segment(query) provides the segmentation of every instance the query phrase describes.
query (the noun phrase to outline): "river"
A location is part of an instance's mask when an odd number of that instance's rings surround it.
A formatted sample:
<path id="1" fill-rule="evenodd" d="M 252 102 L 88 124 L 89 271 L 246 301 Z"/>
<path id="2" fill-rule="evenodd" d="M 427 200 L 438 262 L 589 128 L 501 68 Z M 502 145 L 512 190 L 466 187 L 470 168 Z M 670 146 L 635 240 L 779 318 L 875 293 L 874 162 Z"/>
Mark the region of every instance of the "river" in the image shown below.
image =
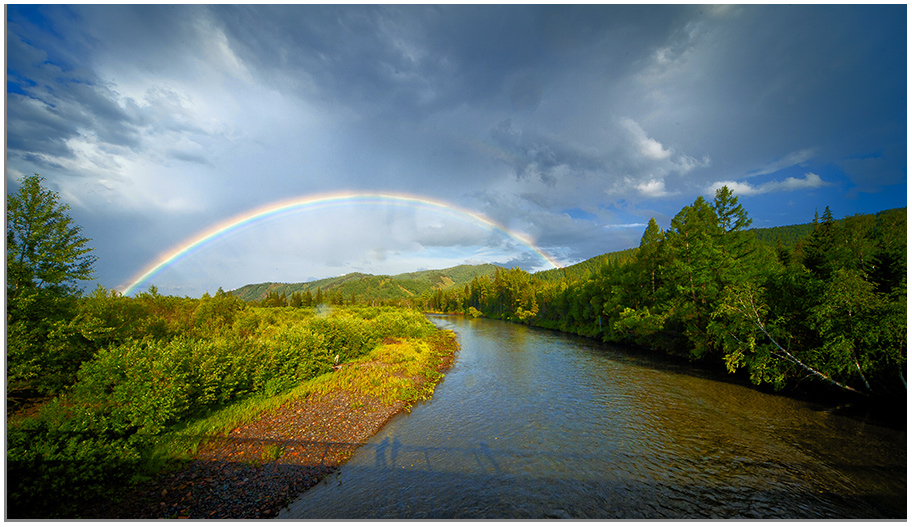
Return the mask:
<path id="1" fill-rule="evenodd" d="M 436 325 L 455 330 L 461 346 L 457 359 L 431 400 L 395 417 L 336 473 L 303 494 L 279 514 L 279 518 L 409 518 L 413 519 L 594 518 L 602 519 L 673 518 L 906 518 L 906 425 L 892 427 L 863 416 L 848 416 L 830 406 L 764 393 L 715 372 L 565 334 L 496 321 L 449 316 L 431 316 Z"/>

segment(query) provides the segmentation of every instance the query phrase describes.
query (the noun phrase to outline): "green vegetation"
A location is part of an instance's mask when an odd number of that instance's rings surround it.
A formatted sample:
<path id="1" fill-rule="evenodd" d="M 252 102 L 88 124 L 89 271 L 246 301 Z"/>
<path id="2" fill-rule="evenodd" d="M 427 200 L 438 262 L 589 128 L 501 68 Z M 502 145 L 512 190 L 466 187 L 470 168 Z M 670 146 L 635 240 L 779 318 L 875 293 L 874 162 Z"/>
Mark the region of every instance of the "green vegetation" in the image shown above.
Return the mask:
<path id="1" fill-rule="evenodd" d="M 85 297 L 76 289 L 75 282 L 89 277 L 94 259 L 54 193 L 42 188 L 38 176 L 24 180 L 22 190 L 8 198 L 7 235 L 8 295 L 8 409 L 21 411 L 7 418 L 7 500 L 9 517 L 74 517 L 85 504 L 115 498 L 126 488 L 149 477 L 172 462 L 184 459 L 207 437 L 222 434 L 291 398 L 336 389 L 361 390 L 352 381 L 370 380 L 373 394 L 408 403 L 429 397 L 441 375 L 437 370 L 440 357 L 454 348 L 438 345 L 452 335 L 438 331 L 419 311 L 388 307 L 260 308 L 221 291 L 195 299 L 160 296 L 154 288 L 131 299 L 100 287 Z M 389 365 L 376 371 L 385 378 L 351 376 L 359 370 L 351 366 L 332 374 L 335 364 L 358 364 L 361 359 Z M 275 450 L 263 452 L 264 462 L 281 454 Z M 44 404 L 22 408 L 37 397 Z"/>
<path id="2" fill-rule="evenodd" d="M 582 268 L 529 274 L 519 269 L 497 270 L 494 277 L 476 277 L 465 292 L 440 292 L 425 305 L 426 309 L 453 311 L 534 325 L 652 349 L 727 368 L 731 372 L 744 372 L 754 383 L 781 389 L 798 385 L 836 388 L 843 392 L 901 402 L 906 398 L 906 209 L 894 209 L 875 215 L 854 215 L 837 222 L 828 208 L 809 225 L 761 231 L 764 241 L 759 241 L 747 213 L 728 189 L 722 188 L 711 203 L 701 197 L 674 217 L 668 230 L 663 230 L 651 219 L 637 251 L 588 260 Z M 592 263 L 602 264 L 594 272 Z"/>
<path id="3" fill-rule="evenodd" d="M 431 396 L 442 357 L 452 350 L 452 336 L 439 331 L 416 310 L 366 304 L 405 304 L 428 311 L 456 312 L 503 319 L 654 349 L 743 372 L 755 383 L 779 389 L 805 381 L 883 400 L 906 400 L 906 210 L 899 209 L 835 220 L 828 208 L 811 223 L 805 236 L 791 237 L 805 227 L 778 229 L 759 241 L 746 212 L 726 187 L 710 203 L 701 197 L 678 213 L 664 231 L 651 219 L 638 248 L 604 255 L 564 269 L 535 274 L 492 266 L 467 266 L 388 277 L 357 275 L 310 283 L 290 292 L 274 287 L 248 286 L 244 295 L 260 295 L 257 304 L 222 291 L 196 299 L 162 296 L 153 288 L 130 299 L 100 287 L 84 296 L 75 284 L 90 277 L 95 259 L 55 193 L 42 188 L 39 176 L 25 178 L 19 192 L 7 198 L 7 406 L 17 413 L 7 421 L 8 517 L 74 517 L 82 504 L 108 498 L 194 452 L 203 438 L 225 433 L 292 398 L 343 390 L 406 404 Z M 263 462 L 281 455 L 276 449 L 263 451 Z M 45 402 L 22 412 L 24 401 Z"/>
<path id="4" fill-rule="evenodd" d="M 311 282 L 290 284 L 268 283 L 247 285 L 229 292 L 245 301 L 267 307 L 289 306 L 293 307 L 314 306 L 326 303 L 337 305 L 355 304 L 396 305 L 404 307 L 412 307 L 420 304 L 420 298 L 431 295 L 438 289 L 446 291 L 462 289 L 476 276 L 486 275 L 493 276 L 496 266 L 489 264 L 476 265 L 463 265 L 441 270 L 421 271 L 390 276 L 383 275 L 379 276 L 353 272 L 340 277 L 323 279 Z"/>
<path id="5" fill-rule="evenodd" d="M 57 194 L 42 187 L 42 179 L 37 174 L 23 178 L 19 191 L 7 197 L 7 384 L 13 390 L 29 388 L 53 392 L 72 380 L 70 375 L 86 356 L 83 349 L 65 345 L 75 332 L 71 324 L 78 296 L 76 281 L 91 279 L 95 258 L 90 254 L 89 240 L 80 235 L 80 229 L 66 213 L 69 207 L 60 203 Z"/>
<path id="6" fill-rule="evenodd" d="M 409 408 L 413 402 L 425 400 L 430 398 L 437 383 L 444 375 L 438 371 L 439 364 L 452 350 L 446 333 L 437 333 L 421 340 L 412 340 L 386 339 L 384 344 L 375 348 L 367 355 L 349 364 L 315 389 L 314 393 L 322 395 L 340 391 L 346 391 L 358 395 L 364 395 L 380 400 L 385 404 L 392 404 L 398 401 L 405 401 Z M 416 386 L 415 379 L 424 380 Z"/>
<path id="7" fill-rule="evenodd" d="M 808 224 L 750 230 L 751 219 L 730 190 L 723 187 L 710 202 L 701 197 L 674 217 L 664 232 L 652 218 L 637 248 L 605 254 L 568 267 L 531 274 L 519 269 L 494 268 L 492 273 L 463 274 L 464 283 L 447 284 L 442 280 L 405 300 L 379 297 L 371 302 L 391 304 L 402 303 L 430 312 L 455 312 L 508 320 L 656 350 L 744 373 L 756 384 L 774 388 L 830 386 L 849 393 L 900 400 L 905 398 L 906 330 L 906 209 L 893 209 L 874 215 L 855 215 L 836 221 L 828 208 Z M 380 277 L 346 275 L 343 283 L 363 286 Z M 260 305 L 295 305 L 284 298 L 274 297 Z M 368 298 L 363 292 L 354 294 L 355 302 Z M 391 278 L 405 281 L 409 274 Z"/>
<path id="8" fill-rule="evenodd" d="M 101 310 L 111 319 L 115 313 L 127 313 L 138 324 L 107 334 L 104 345 L 78 369 L 76 382 L 40 408 L 35 415 L 9 423 L 7 451 L 10 514 L 15 518 L 44 513 L 70 518 L 83 500 L 114 496 L 119 489 L 157 472 L 167 460 L 180 459 L 185 451 L 194 449 L 200 437 L 223 433 L 262 410 L 264 402 L 294 390 L 297 397 L 338 385 L 351 367 L 331 376 L 333 364 L 351 362 L 390 347 L 381 345 L 385 338 L 405 339 L 397 359 L 412 368 L 428 369 L 428 361 L 416 354 L 437 331 L 419 312 L 386 307 L 350 307 L 323 314 L 313 309 L 271 309 L 251 307 L 225 293 L 193 301 L 144 294 L 134 299 L 98 292 L 82 301 L 84 311 Z M 415 392 L 404 379 L 396 387 L 383 383 L 377 387 L 389 397 L 410 402 L 428 396 L 434 384 Z M 174 310 L 161 312 L 164 303 L 171 303 Z M 318 378 L 322 383 L 307 383 Z"/>

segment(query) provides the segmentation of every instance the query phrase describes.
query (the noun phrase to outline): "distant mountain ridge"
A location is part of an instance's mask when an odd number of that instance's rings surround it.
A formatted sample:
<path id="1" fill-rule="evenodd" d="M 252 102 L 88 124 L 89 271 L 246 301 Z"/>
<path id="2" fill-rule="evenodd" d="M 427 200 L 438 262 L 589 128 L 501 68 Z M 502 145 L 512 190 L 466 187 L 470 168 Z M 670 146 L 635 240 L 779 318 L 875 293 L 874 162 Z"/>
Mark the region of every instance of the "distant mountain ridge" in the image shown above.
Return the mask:
<path id="1" fill-rule="evenodd" d="M 323 294 L 331 294 L 347 301 L 353 296 L 358 299 L 394 300 L 419 296 L 424 292 L 435 289 L 447 290 L 456 287 L 461 288 L 470 284 L 474 277 L 483 275 L 493 278 L 498 267 L 493 264 L 462 265 L 440 270 L 428 270 L 392 275 L 373 275 L 362 273 L 350 273 L 343 276 L 299 283 L 279 283 L 271 282 L 246 285 L 229 292 L 245 301 L 260 302 L 273 292 L 289 297 L 293 294 L 308 291 L 313 294 L 319 289 Z M 569 266 L 536 272 L 534 276 L 546 280 L 577 280 L 597 272 L 603 264 L 622 264 L 635 257 L 638 249 L 634 247 L 596 256 Z M 773 247 L 779 243 L 787 247 L 794 246 L 799 240 L 812 232 L 814 227 L 812 221 L 804 224 L 750 229 L 761 243 Z M 890 211 L 882 211 L 874 215 L 882 214 Z"/>
<path id="2" fill-rule="evenodd" d="M 245 285 L 229 293 L 247 302 L 264 300 L 270 293 L 288 297 L 295 293 L 309 292 L 314 295 L 319 289 L 322 294 L 340 297 L 347 301 L 353 296 L 358 299 L 393 300 L 418 296 L 429 290 L 438 289 L 448 289 L 468 285 L 474 277 L 485 275 L 493 278 L 497 266 L 493 264 L 481 264 L 477 265 L 462 265 L 440 270 L 428 270 L 392 275 L 374 275 L 362 273 L 349 273 L 343 276 L 298 283 L 278 283 L 272 282 Z"/>

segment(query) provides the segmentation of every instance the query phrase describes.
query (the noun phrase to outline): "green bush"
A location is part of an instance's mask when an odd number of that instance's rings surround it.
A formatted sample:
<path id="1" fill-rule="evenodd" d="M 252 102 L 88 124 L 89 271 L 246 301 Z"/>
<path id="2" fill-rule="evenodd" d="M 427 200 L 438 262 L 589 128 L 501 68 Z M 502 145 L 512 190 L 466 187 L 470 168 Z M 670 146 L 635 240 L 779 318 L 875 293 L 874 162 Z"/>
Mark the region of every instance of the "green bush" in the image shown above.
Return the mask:
<path id="1" fill-rule="evenodd" d="M 195 301 L 147 294 L 134 299 L 98 293 L 82 305 L 85 334 L 81 337 L 88 347 L 107 343 L 79 368 L 76 382 L 66 393 L 44 406 L 36 418 L 10 424 L 7 456 L 10 486 L 10 517 L 74 517 L 79 503 L 116 495 L 116 490 L 143 476 L 157 437 L 230 402 L 254 395 L 271 397 L 285 392 L 307 380 L 331 371 L 334 363 L 350 361 L 366 355 L 386 339 L 422 338 L 432 335 L 436 329 L 419 312 L 392 308 L 337 308 L 326 314 L 311 309 L 251 308 L 224 294 Z"/>

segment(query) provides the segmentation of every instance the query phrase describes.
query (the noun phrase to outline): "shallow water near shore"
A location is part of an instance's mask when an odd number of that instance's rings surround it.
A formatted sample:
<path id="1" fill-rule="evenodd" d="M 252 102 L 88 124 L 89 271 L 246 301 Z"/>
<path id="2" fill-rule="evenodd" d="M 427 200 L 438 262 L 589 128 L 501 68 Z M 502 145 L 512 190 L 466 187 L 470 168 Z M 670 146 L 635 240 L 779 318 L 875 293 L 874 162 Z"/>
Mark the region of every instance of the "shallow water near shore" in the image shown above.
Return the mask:
<path id="1" fill-rule="evenodd" d="M 456 331 L 461 347 L 455 364 L 428 402 L 416 405 L 411 413 L 396 415 L 335 474 L 301 496 L 280 513 L 278 518 L 604 518 L 906 518 L 906 427 L 889 426 L 861 416 L 846 416 L 828 406 L 760 392 L 717 373 L 564 334 L 496 321 L 449 316 L 430 316 L 435 325 Z"/>

